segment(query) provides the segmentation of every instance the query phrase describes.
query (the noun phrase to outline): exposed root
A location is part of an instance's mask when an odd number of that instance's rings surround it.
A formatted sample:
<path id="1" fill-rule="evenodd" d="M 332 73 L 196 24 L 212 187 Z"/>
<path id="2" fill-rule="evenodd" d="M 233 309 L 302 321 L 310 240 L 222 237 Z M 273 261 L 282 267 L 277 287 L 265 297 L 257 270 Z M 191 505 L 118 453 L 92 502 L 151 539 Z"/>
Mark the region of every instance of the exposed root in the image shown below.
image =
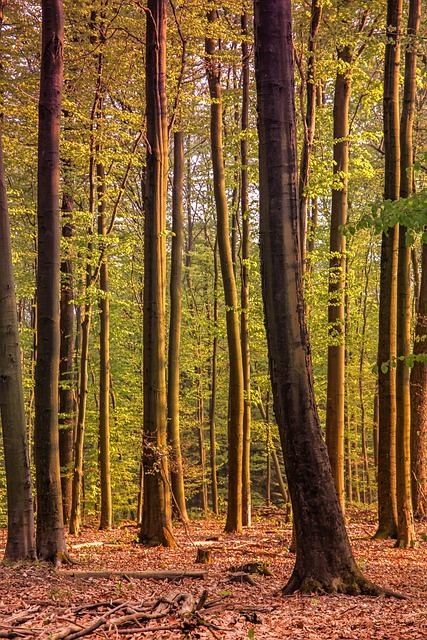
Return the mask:
<path id="1" fill-rule="evenodd" d="M 66 550 L 62 551 L 57 551 L 54 556 L 52 560 L 55 569 L 57 569 L 63 564 L 71 566 L 78 564 L 78 563 L 71 558 Z"/>
<path id="2" fill-rule="evenodd" d="M 399 593 L 381 587 L 373 583 L 354 571 L 349 571 L 342 576 L 331 579 L 327 581 L 308 576 L 301 578 L 294 572 L 289 581 L 282 590 L 282 595 L 290 595 L 298 591 L 303 594 L 328 594 L 335 593 L 356 596 L 365 596 L 380 597 L 378 596 L 392 597 L 404 600 L 409 598 L 403 594 Z"/>

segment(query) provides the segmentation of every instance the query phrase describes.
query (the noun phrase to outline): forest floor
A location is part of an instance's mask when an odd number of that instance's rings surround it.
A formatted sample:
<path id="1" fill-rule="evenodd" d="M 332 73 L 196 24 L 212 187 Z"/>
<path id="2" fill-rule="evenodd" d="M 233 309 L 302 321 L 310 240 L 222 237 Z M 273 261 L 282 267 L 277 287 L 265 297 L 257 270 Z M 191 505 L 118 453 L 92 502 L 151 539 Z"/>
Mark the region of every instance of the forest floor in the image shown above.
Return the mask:
<path id="1" fill-rule="evenodd" d="M 145 548 L 135 543 L 137 527 L 129 523 L 102 533 L 89 525 L 79 537 L 67 536 L 69 553 L 77 564 L 57 571 L 46 565 L 0 566 L 0 637 L 35 638 L 55 640 L 84 638 L 205 639 L 277 639 L 418 640 L 427 639 L 427 523 L 418 524 L 418 547 L 408 550 L 394 549 L 391 542 L 370 539 L 375 530 L 375 518 L 372 512 L 352 512 L 348 519 L 348 529 L 357 563 L 369 579 L 384 587 L 404 594 L 408 599 L 357 597 L 338 595 L 282 596 L 280 591 L 291 574 L 295 556 L 288 551 L 291 535 L 291 525 L 285 523 L 284 512 L 261 510 L 254 514 L 253 525 L 241 535 L 223 535 L 223 521 L 217 519 L 192 521 L 186 528 L 177 524 L 175 531 L 178 544 L 177 549 Z M 172 581 L 134 578 L 133 571 L 207 571 L 203 579 L 184 577 Z M 272 575 L 251 574 L 248 582 L 229 582 L 233 569 L 247 563 L 266 563 Z M 197 548 L 211 549 L 213 564 L 205 565 L 195 564 Z M 108 577 L 74 575 L 76 571 L 103 571 Z M 0 553 L 4 550 L 6 531 L 0 529 Z M 112 570 L 123 574 L 108 575 Z"/>

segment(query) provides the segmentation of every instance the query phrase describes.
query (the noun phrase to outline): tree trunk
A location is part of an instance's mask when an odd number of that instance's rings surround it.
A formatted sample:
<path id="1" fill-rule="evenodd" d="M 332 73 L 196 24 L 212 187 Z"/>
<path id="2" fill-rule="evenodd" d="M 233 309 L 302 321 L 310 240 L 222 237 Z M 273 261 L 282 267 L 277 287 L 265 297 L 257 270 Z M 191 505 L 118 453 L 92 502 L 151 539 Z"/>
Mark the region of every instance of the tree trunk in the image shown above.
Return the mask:
<path id="1" fill-rule="evenodd" d="M 211 392 L 209 412 L 210 448 L 211 487 L 212 501 L 212 509 L 215 515 L 219 514 L 218 488 L 217 475 L 216 448 L 216 409 L 217 387 L 217 361 L 218 339 L 218 275 L 218 257 L 217 240 L 215 239 L 213 251 L 214 263 L 214 274 L 213 293 L 214 297 L 213 304 L 213 338 L 211 368 Z"/>
<path id="2" fill-rule="evenodd" d="M 100 349 L 99 414 L 99 440 L 100 490 L 101 498 L 100 521 L 99 529 L 109 529 L 112 524 L 112 506 L 110 460 L 110 414 L 109 410 L 110 394 L 110 355 L 109 351 L 110 335 L 110 310 L 108 286 L 108 265 L 105 244 L 106 230 L 106 196 L 105 173 L 103 162 L 98 161 L 96 170 L 97 178 L 98 213 L 98 236 L 99 246 L 102 256 L 102 262 L 100 268 L 100 298 L 99 302 L 100 316 Z"/>
<path id="3" fill-rule="evenodd" d="M 27 437 L 21 365 L 21 356 L 10 238 L 10 228 L 3 158 L 2 135 L 2 123 L 0 117 L 0 253 L 1 257 L 0 282 L 0 411 L 6 472 L 8 525 L 6 549 L 4 559 L 9 561 L 34 560 L 36 556 L 34 538 L 34 519 L 31 475 Z M 0 17 L 2 20 L 3 3 L 0 3 Z"/>
<path id="4" fill-rule="evenodd" d="M 172 461 L 170 467 L 174 507 L 182 521 L 188 521 L 185 498 L 184 479 L 180 438 L 179 389 L 180 373 L 179 373 L 182 312 L 181 295 L 183 233 L 183 202 L 182 198 L 184 175 L 184 155 L 183 134 L 180 130 L 174 133 L 174 165 L 172 203 L 172 237 L 171 260 L 170 293 L 170 316 L 168 362 L 168 390 L 167 395 L 168 417 L 168 441 L 171 448 Z"/>
<path id="5" fill-rule="evenodd" d="M 63 70 L 63 8 L 61 0 L 42 0 L 42 50 L 39 107 L 38 170 L 38 245 L 37 298 L 37 351 L 35 375 L 35 431 L 34 435 L 37 495 L 37 524 L 36 545 L 38 558 L 59 564 L 66 556 L 63 520 L 60 470 L 58 422 L 58 390 L 60 347 L 60 322 L 59 309 L 60 287 L 60 232 L 59 209 L 59 182 L 60 174 L 59 147 Z"/>
<path id="6" fill-rule="evenodd" d="M 415 532 L 412 507 L 411 490 L 411 480 L 410 441 L 411 434 L 410 377 L 410 369 L 406 360 L 411 351 L 411 248 L 406 241 L 406 228 L 401 226 L 399 232 L 399 254 L 397 312 L 397 355 L 398 353 L 396 380 L 397 420 L 397 437 L 396 441 L 397 451 L 397 497 L 398 531 L 397 546 L 407 548 L 415 543 Z M 416 39 L 420 20 L 420 0 L 410 0 L 407 31 L 408 41 L 405 54 L 404 88 L 400 132 L 401 164 L 400 171 L 400 197 L 407 198 L 412 194 L 413 174 L 413 125 L 415 112 L 417 55 Z"/>
<path id="7" fill-rule="evenodd" d="M 380 538 L 397 537 L 396 470 L 396 370 L 392 364 L 396 354 L 396 315 L 397 291 L 398 229 L 392 228 L 382 235 L 380 286 L 379 321 L 380 329 L 378 351 L 379 434 L 378 453 L 378 529 L 374 537 Z M 384 131 L 385 175 L 384 196 L 386 200 L 396 200 L 399 196 L 400 172 L 399 119 L 399 76 L 400 54 L 400 34 L 402 15 L 402 0 L 388 0 L 387 9 L 387 40 L 385 56 L 384 87 Z"/>
<path id="8" fill-rule="evenodd" d="M 205 42 L 206 56 L 206 65 L 211 101 L 211 149 L 214 179 L 214 191 L 217 219 L 217 235 L 226 309 L 227 337 L 230 369 L 229 378 L 228 443 L 228 504 L 226 525 L 226 532 L 240 532 L 242 528 L 242 465 L 243 443 L 244 387 L 237 292 L 231 252 L 229 233 L 228 208 L 225 187 L 224 164 L 222 142 L 222 99 L 219 64 L 215 57 L 215 40 L 207 38 Z M 213 9 L 209 14 L 209 22 L 214 22 L 217 18 L 217 12 Z"/>
<path id="9" fill-rule="evenodd" d="M 175 544 L 172 527 L 167 450 L 167 420 L 165 366 L 165 303 L 166 281 L 166 210 L 168 155 L 167 113 L 166 92 L 166 44 L 167 0 L 148 0 L 146 14 L 146 104 L 147 150 L 145 196 L 144 261 L 144 309 L 143 332 L 144 439 L 143 445 L 144 487 L 143 516 L 139 537 L 140 542 L 150 546 L 161 545 L 174 548 Z"/>
<path id="10" fill-rule="evenodd" d="M 419 518 L 425 516 L 427 512 L 427 366 L 424 362 L 416 361 L 411 373 L 411 471 L 413 508 L 415 516 Z M 422 271 L 419 302 L 419 308 L 415 330 L 414 351 L 415 355 L 427 355 L 427 244 L 422 245 Z"/>
<path id="11" fill-rule="evenodd" d="M 241 146 L 241 202 L 242 224 L 241 259 L 241 313 L 240 322 L 244 391 L 243 442 L 242 467 L 242 525 L 251 526 L 251 482 L 250 465 L 251 431 L 251 399 L 250 374 L 249 317 L 250 227 L 250 215 L 248 197 L 248 142 L 247 137 L 249 130 L 249 52 L 247 39 L 248 35 L 248 18 L 246 13 L 241 16 L 242 40 L 242 106 L 241 127 L 242 131 Z"/>
<path id="12" fill-rule="evenodd" d="M 348 115 L 351 86 L 351 71 L 352 55 L 348 46 L 338 51 L 338 69 L 335 86 L 333 118 L 333 159 L 334 187 L 332 191 L 332 202 L 330 236 L 329 283 L 328 315 L 329 335 L 327 372 L 326 442 L 333 475 L 341 507 L 345 512 L 344 457 L 345 387 L 345 305 L 344 296 L 346 273 L 346 241 L 343 229 L 347 221 L 348 201 L 348 162 L 349 158 Z"/>
<path id="13" fill-rule="evenodd" d="M 311 12 L 310 29 L 308 43 L 306 80 L 306 111 L 304 119 L 304 137 L 302 146 L 299 176 L 300 231 L 301 239 L 302 265 L 305 270 L 306 250 L 308 250 L 306 239 L 307 238 L 308 198 L 307 190 L 309 179 L 310 162 L 315 130 L 316 100 L 316 61 L 317 39 L 322 13 L 322 7 L 318 0 L 312 0 L 311 5 Z"/>
<path id="14" fill-rule="evenodd" d="M 291 12 L 290 0 L 255 0 L 255 70 L 257 83 L 260 171 L 260 237 L 263 293 L 266 316 L 267 336 L 275 412 L 281 438 L 295 521 L 297 551 L 295 568 L 283 592 L 325 590 L 352 593 L 374 593 L 375 589 L 362 575 L 355 563 L 350 547 L 332 475 L 326 447 L 322 437 L 314 396 L 311 359 L 305 323 L 299 226 L 295 112 Z"/>
<path id="15" fill-rule="evenodd" d="M 60 377 L 59 396 L 59 448 L 61 471 L 61 481 L 64 524 L 68 524 L 71 510 L 74 442 L 75 410 L 75 404 L 73 376 L 74 342 L 73 270 L 72 257 L 68 255 L 61 263 L 60 327 L 60 358 L 59 373 Z M 73 230 L 71 216 L 73 208 L 73 203 L 70 195 L 64 194 L 62 206 L 64 221 L 62 229 L 62 236 L 68 239 L 72 238 Z"/>
<path id="16" fill-rule="evenodd" d="M 207 516 L 208 510 L 208 495 L 206 473 L 206 455 L 204 431 L 204 404 L 202 380 L 202 371 L 201 367 L 196 367 L 196 381 L 197 403 L 196 427 L 199 452 L 199 458 L 201 482 L 201 490 L 200 494 L 201 498 L 201 507 L 205 516 Z M 199 342 L 198 347 L 199 352 L 198 354 L 199 358 L 201 344 Z"/>

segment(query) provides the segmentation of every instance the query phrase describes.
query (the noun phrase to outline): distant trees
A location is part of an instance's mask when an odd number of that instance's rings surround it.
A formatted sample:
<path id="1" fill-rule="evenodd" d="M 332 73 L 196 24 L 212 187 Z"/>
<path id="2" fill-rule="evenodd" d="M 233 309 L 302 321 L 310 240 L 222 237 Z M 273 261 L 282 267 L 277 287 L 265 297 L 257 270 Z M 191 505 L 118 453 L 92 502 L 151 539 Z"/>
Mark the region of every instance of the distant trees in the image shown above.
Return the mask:
<path id="1" fill-rule="evenodd" d="M 72 534 L 78 534 L 87 513 L 108 528 L 116 519 L 136 517 L 141 444 L 143 440 L 144 510 L 139 538 L 146 544 L 174 544 L 170 506 L 185 521 L 195 509 L 227 512 L 226 531 L 237 531 L 251 523 L 251 507 L 264 501 L 277 425 L 271 416 L 250 415 L 270 391 L 258 252 L 258 172 L 251 5 L 151 2 L 144 8 L 137 3 L 65 2 L 67 62 L 62 83 L 62 7 L 58 0 L 43 2 L 43 48 L 38 137 L 36 141 L 39 16 L 24 3 L 9 3 L 0 48 L 11 74 L 0 68 L 4 118 L 3 135 L 10 214 L 10 236 L 21 347 L 23 399 L 30 450 L 34 442 L 39 500 L 39 556 L 57 563 L 66 557 L 61 510 Z M 423 166 L 415 162 L 425 154 L 425 90 L 416 79 L 418 0 L 390 0 L 386 19 L 383 3 L 372 3 L 368 9 L 348 0 L 334 0 L 325 19 L 324 3 L 312 0 L 311 5 L 270 1 L 257 4 L 257 19 L 274 10 L 287 23 L 290 3 L 294 5 L 293 57 L 297 65 L 296 92 L 292 91 L 289 50 L 281 68 L 273 58 L 260 85 L 263 279 L 270 337 L 270 366 L 275 384 L 275 409 L 286 446 L 289 479 L 303 496 L 307 489 L 295 466 L 300 434 L 289 433 L 288 417 L 309 427 L 303 457 L 328 474 L 318 425 L 325 426 L 326 442 L 342 508 L 346 497 L 357 504 L 375 502 L 375 382 L 379 378 L 379 537 L 397 536 L 404 547 L 413 540 L 409 483 L 417 514 L 424 512 L 426 470 L 424 415 L 425 296 L 427 252 L 407 240 L 422 236 L 422 218 L 415 191 L 424 189 Z M 304 532 L 318 525 L 305 518 L 293 488 L 297 535 L 304 556 Z M 315 480 L 315 510 L 329 494 L 329 480 Z M 288 500 L 285 486 L 276 482 L 268 501 Z M 411 448 L 409 456 L 409 364 L 412 364 Z M 398 72 L 400 41 L 405 50 L 405 83 Z M 308 568 L 299 555 L 293 589 Z M 271 89 L 278 80 L 289 89 L 280 101 Z M 348 547 L 339 530 L 338 555 L 348 558 Z M 408 34 L 401 37 L 401 21 L 408 7 Z M 318 415 L 315 409 L 309 360 L 313 365 Z M 302 315 L 303 305 L 308 319 L 309 348 Z M 286 365 L 302 373 L 296 384 Z M 7 375 L 8 359 L 1 360 L 0 376 Z M 280 397 L 278 379 L 290 382 Z M 275 120 L 265 115 L 272 108 L 282 115 Z M 39 189 L 36 184 L 36 151 L 39 155 Z M 14 427 L 24 430 L 22 410 Z M 62 221 L 59 217 L 60 186 L 63 194 Z M 37 271 L 37 298 L 31 277 Z M 3 271 L 9 288 L 11 272 Z M 416 325 L 413 347 L 410 328 Z M 293 92 L 299 111 L 294 115 Z M 299 399 L 289 392 L 300 388 Z M 301 157 L 298 176 L 295 157 Z"/>

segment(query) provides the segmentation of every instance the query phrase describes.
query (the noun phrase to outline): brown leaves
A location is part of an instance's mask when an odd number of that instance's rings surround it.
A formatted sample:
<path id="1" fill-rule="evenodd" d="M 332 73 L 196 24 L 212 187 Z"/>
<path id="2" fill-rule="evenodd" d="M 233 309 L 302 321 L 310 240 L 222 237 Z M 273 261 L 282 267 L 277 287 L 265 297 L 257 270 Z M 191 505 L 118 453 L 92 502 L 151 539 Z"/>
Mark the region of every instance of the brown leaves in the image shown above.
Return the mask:
<path id="1" fill-rule="evenodd" d="M 348 525 L 357 561 L 368 578 L 383 586 L 409 595 L 410 601 L 399 601 L 395 599 L 341 596 L 294 596 L 283 598 L 278 594 L 291 573 L 295 557 L 286 550 L 291 538 L 291 526 L 275 519 L 261 518 L 241 535 L 220 536 L 224 526 L 217 521 L 189 523 L 187 532 L 179 526 L 175 533 L 180 546 L 174 550 L 160 548 L 148 549 L 132 543 L 137 528 L 129 527 L 101 532 L 87 527 L 79 539 L 69 536 L 68 547 L 72 556 L 84 571 L 119 571 L 123 575 L 106 578 L 73 578 L 67 574 L 75 569 L 55 571 L 47 565 L 22 565 L 1 568 L 0 637 L 73 639 L 79 637 L 123 637 L 179 640 L 184 637 L 241 640 L 251 637 L 265 640 L 281 638 L 308 640 L 368 639 L 385 640 L 419 640 L 427 638 L 427 544 L 422 539 L 417 549 L 395 550 L 391 541 L 370 540 L 369 534 L 374 534 L 375 524 L 372 514 L 367 514 L 370 522 L 354 521 Z M 184 578 L 175 582 L 126 579 L 133 571 L 193 571 L 197 569 L 194 549 L 213 536 L 218 538 L 208 548 L 214 547 L 213 564 L 207 566 L 206 580 L 196 581 Z M 247 583 L 227 583 L 230 568 L 267 563 L 273 575 L 256 574 L 257 589 Z M 0 531 L 0 541 L 4 549 L 5 531 Z"/>

